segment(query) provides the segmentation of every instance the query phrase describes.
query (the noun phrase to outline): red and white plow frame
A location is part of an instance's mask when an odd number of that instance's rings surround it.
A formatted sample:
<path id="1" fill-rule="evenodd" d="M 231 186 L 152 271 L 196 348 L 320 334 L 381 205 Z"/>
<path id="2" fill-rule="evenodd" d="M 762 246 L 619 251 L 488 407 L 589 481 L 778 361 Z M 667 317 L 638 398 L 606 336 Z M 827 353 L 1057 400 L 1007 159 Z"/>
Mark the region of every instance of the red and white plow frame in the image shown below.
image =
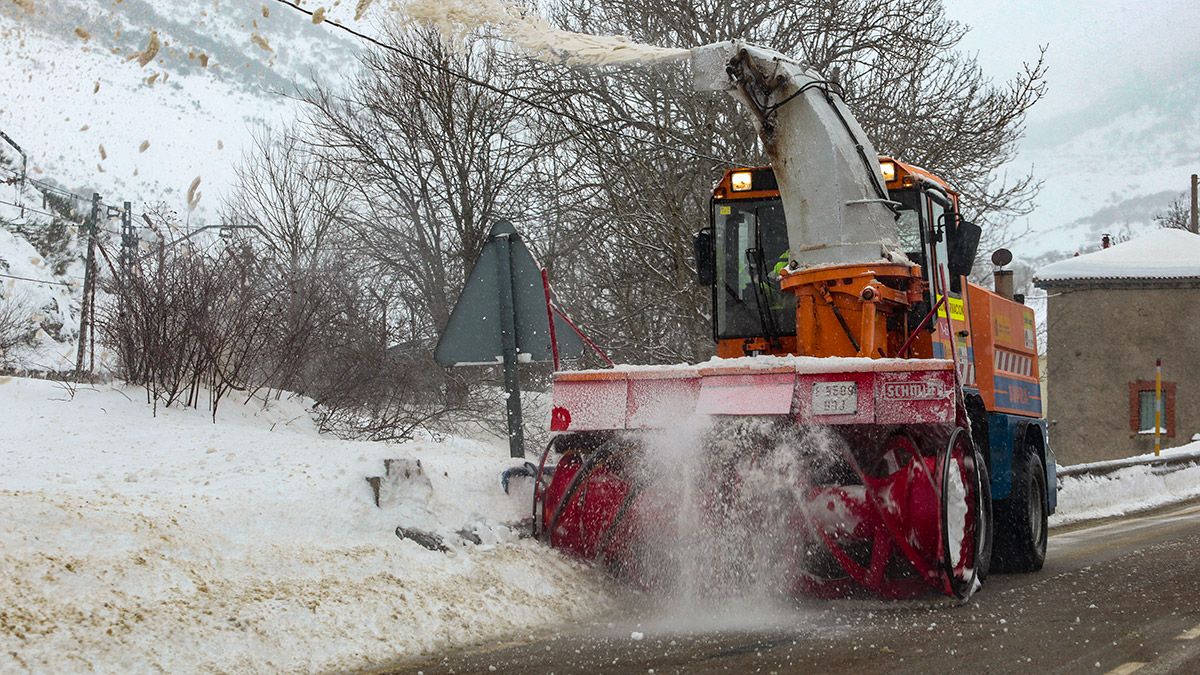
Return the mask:
<path id="1" fill-rule="evenodd" d="M 836 435 L 838 471 L 805 480 L 800 501 L 792 509 L 781 548 L 797 552 L 789 590 L 828 598 L 864 590 L 886 598 L 902 598 L 932 591 L 966 599 L 977 588 L 977 561 L 988 556 L 990 513 L 986 467 L 972 444 L 952 361 L 842 358 L 761 358 L 718 360 L 700 366 L 654 367 L 558 373 L 554 381 L 551 430 L 556 433 L 541 460 L 544 467 L 559 455 L 551 478 L 538 478 L 534 498 L 535 529 L 552 545 L 584 558 L 598 560 L 637 579 L 638 556 L 646 537 L 653 537 L 646 513 L 661 508 L 628 468 L 631 453 L 652 451 L 638 446 L 638 432 L 675 429 L 687 418 L 704 417 L 715 421 L 755 418 L 786 427 L 820 428 Z"/>

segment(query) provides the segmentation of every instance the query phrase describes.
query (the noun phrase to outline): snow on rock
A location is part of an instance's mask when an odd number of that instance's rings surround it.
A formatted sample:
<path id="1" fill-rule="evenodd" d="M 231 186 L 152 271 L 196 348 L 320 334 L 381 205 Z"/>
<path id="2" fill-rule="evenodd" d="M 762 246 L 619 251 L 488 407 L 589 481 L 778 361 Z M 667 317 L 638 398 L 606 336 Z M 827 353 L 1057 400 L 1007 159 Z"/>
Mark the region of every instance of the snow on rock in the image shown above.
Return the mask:
<path id="1" fill-rule="evenodd" d="M 1200 278 L 1200 236 L 1178 229 L 1158 229 L 1137 238 L 1108 248 L 1049 264 L 1037 272 L 1035 281 L 1048 282 L 1082 279 L 1167 279 Z"/>
<path id="2" fill-rule="evenodd" d="M 83 264 L 81 260 L 68 266 L 64 274 L 56 274 L 33 245 L 23 236 L 0 225 L 0 275 L 0 303 L 12 303 L 28 314 L 29 325 L 38 327 L 32 345 L 21 345 L 11 354 L 0 354 L 0 366 L 21 366 L 35 369 L 64 370 L 74 366 L 77 335 L 79 303 L 82 287 Z M 0 219 L 16 219 L 12 207 L 2 207 L 0 211 Z M 98 354 L 98 359 L 103 361 L 106 356 Z M 47 329 L 55 330 L 53 336 Z"/>
<path id="3" fill-rule="evenodd" d="M 1119 469 L 1105 474 L 1095 475 L 1083 474 L 1063 477 L 1059 487 L 1057 512 L 1050 517 L 1050 526 L 1057 526 L 1085 520 L 1119 516 L 1194 498 L 1200 496 L 1200 464 L 1168 472 L 1143 464 Z M 1195 454 L 1200 453 L 1200 442 L 1194 442 L 1163 451 L 1163 456 Z M 1144 455 L 1141 459 L 1151 459 L 1152 455 Z"/>
<path id="4" fill-rule="evenodd" d="M 102 386 L 75 390 L 47 381 L 3 377 L 0 384 L 5 436 L 0 448 L 0 603 L 0 669 L 48 672 L 316 671 L 352 669 L 577 618 L 607 606 L 600 574 L 519 536 L 513 524 L 527 515 L 531 498 L 529 478 L 516 480 L 509 496 L 499 489 L 498 474 L 509 465 L 502 447 L 464 439 L 396 445 L 342 441 L 318 435 L 300 400 L 225 401 L 215 424 L 205 411 L 163 409 L 153 418 L 140 389 Z M 380 474 L 389 457 L 421 462 L 431 488 L 377 509 L 365 477 Z M 447 543 L 448 553 L 433 552 L 393 534 L 399 525 L 436 533 Z M 482 543 L 477 546 L 454 533 L 472 529 Z"/>

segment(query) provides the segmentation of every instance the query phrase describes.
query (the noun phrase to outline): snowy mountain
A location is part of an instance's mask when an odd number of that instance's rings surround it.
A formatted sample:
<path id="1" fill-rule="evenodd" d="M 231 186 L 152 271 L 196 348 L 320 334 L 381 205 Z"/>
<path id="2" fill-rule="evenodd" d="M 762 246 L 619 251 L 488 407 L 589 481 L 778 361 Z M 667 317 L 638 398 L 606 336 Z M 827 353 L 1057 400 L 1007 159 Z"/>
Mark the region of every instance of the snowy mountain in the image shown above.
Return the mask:
<path id="1" fill-rule="evenodd" d="M 213 217 L 221 194 L 232 181 L 234 166 L 257 124 L 283 124 L 295 116 L 295 107 L 286 97 L 316 77 L 336 81 L 349 71 L 342 65 L 352 58 L 358 46 L 280 4 L 199 0 L 127 0 L 117 3 L 98 3 L 87 0 L 31 0 L 0 4 L 0 49 L 7 67 L 0 70 L 0 126 L 28 155 L 32 174 L 80 192 L 99 191 L 108 202 L 163 203 L 180 212 L 186 211 L 186 190 L 200 176 L 202 199 L 193 220 Z M 152 54 L 152 35 L 156 36 L 160 47 Z"/>
<path id="2" fill-rule="evenodd" d="M 1036 175 L 1046 183 L 1030 222 L 1036 234 L 1027 243 L 1032 254 L 1059 251 L 1066 254 L 1098 248 L 1103 232 L 1128 238 L 1156 227 L 1152 217 L 1186 192 L 1190 175 L 1200 169 L 1200 77 L 1200 73 L 1181 72 L 1146 79 L 1136 84 L 1112 89 L 1105 98 L 1090 103 L 1079 112 L 1032 126 L 1024 145 L 1023 159 L 1032 162 Z"/>

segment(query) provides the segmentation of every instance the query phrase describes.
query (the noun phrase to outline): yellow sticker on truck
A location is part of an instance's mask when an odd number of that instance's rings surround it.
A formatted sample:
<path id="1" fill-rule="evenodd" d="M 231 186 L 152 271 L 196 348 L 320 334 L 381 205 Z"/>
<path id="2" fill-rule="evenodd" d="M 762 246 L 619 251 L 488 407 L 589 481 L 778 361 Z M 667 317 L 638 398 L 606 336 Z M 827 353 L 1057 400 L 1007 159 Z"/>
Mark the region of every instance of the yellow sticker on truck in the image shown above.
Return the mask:
<path id="1" fill-rule="evenodd" d="M 951 319 L 957 321 L 966 321 L 964 301 L 960 298 L 949 297 L 945 303 L 938 308 L 938 317 L 946 317 L 946 308 L 948 305 Z M 939 301 L 943 296 L 937 295 Z"/>

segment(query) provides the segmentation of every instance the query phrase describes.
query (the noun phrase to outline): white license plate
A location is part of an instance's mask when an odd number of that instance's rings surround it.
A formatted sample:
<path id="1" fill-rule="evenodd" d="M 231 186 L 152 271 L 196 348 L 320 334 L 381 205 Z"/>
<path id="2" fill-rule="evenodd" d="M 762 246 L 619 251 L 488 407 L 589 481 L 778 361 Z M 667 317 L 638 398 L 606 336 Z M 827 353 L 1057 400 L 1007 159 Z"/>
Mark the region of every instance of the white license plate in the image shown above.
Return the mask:
<path id="1" fill-rule="evenodd" d="M 836 415 L 853 414 L 857 412 L 857 382 L 815 382 L 813 386 L 813 414 L 818 415 Z"/>

